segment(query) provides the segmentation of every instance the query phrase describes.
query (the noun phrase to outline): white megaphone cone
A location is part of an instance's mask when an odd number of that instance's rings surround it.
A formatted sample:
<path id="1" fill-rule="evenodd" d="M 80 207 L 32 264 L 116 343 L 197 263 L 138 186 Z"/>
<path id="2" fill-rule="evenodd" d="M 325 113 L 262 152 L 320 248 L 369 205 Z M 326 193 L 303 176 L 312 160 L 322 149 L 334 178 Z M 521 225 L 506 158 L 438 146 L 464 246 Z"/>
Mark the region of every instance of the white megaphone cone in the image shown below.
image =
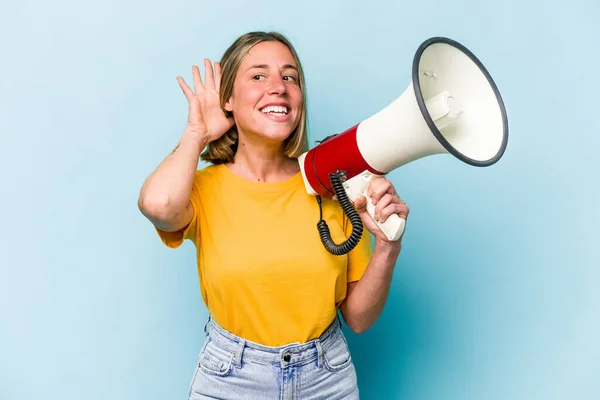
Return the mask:
<path id="1" fill-rule="evenodd" d="M 482 167 L 492 165 L 501 158 L 506 148 L 508 136 L 508 128 L 505 108 L 499 92 L 489 73 L 478 59 L 462 45 L 448 38 L 434 37 L 422 43 L 414 56 L 412 70 L 412 82 L 402 95 L 379 112 L 342 133 L 334 136 L 298 157 L 307 192 L 312 195 L 338 199 L 346 213 L 350 212 L 348 205 L 342 202 L 344 196 L 353 201 L 364 195 L 371 179 L 376 175 L 383 175 L 409 162 L 434 154 L 448 153 L 468 164 Z M 382 223 L 376 223 L 390 240 L 398 240 L 403 234 L 405 221 L 395 214 Z M 357 244 L 356 235 L 353 240 L 345 246 L 324 243 L 330 252 L 343 255 Z M 367 211 L 374 217 L 374 206 L 368 198 Z M 359 230 L 355 217 L 353 226 Z M 326 234 L 322 230 L 321 239 Z"/>

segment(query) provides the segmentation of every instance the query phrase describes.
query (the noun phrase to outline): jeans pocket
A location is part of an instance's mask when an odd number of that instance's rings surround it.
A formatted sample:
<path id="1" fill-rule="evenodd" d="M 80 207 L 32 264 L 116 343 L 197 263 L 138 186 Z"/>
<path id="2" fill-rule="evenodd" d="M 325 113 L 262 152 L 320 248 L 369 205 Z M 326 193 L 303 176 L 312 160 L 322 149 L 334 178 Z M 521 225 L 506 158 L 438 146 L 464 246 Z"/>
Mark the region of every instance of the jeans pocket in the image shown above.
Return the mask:
<path id="1" fill-rule="evenodd" d="M 342 334 L 336 336 L 335 341 L 323 351 L 324 358 L 323 363 L 327 370 L 333 372 L 337 372 L 343 370 L 353 364 L 348 344 Z"/>
<path id="2" fill-rule="evenodd" d="M 206 345 L 200 357 L 199 363 L 199 367 L 204 373 L 223 377 L 228 375 L 232 371 L 234 354 L 218 347 L 215 343 L 208 339 L 209 341 Z"/>

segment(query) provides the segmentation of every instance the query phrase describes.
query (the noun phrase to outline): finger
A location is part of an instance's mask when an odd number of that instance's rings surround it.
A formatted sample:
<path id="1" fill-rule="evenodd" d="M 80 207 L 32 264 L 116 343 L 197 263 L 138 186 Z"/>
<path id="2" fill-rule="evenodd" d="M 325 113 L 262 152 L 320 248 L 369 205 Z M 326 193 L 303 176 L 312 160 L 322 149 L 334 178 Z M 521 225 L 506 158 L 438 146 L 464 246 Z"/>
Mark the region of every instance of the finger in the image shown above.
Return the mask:
<path id="1" fill-rule="evenodd" d="M 221 67 L 219 62 L 215 62 L 214 64 L 215 76 L 215 91 L 218 93 L 220 93 L 221 78 Z"/>
<path id="2" fill-rule="evenodd" d="M 387 193 L 394 195 L 396 194 L 393 186 L 390 181 L 382 177 L 373 179 L 370 183 L 367 191 L 367 195 L 372 199 L 374 204 L 377 204 L 383 196 Z"/>
<path id="3" fill-rule="evenodd" d="M 374 218 L 376 221 L 380 221 L 381 216 L 381 212 L 392 203 L 394 202 L 395 198 L 395 196 L 391 194 L 387 193 L 385 193 L 377 203 L 374 212 Z"/>
<path id="4" fill-rule="evenodd" d="M 204 89 L 203 83 L 202 80 L 198 66 L 194 65 L 192 68 L 193 77 L 194 81 L 194 89 L 196 94 L 197 94 L 201 93 Z"/>
<path id="5" fill-rule="evenodd" d="M 354 206 L 358 213 L 366 212 L 367 199 L 363 196 L 360 196 L 359 198 L 354 201 Z"/>
<path id="6" fill-rule="evenodd" d="M 188 100 L 189 102 L 194 96 L 194 94 L 183 78 L 184 77 L 178 76 L 177 79 L 178 83 L 184 94 Z"/>
<path id="7" fill-rule="evenodd" d="M 205 71 L 205 80 L 206 82 L 205 87 L 210 90 L 214 90 L 215 88 L 215 83 L 213 71 L 211 61 L 208 59 L 204 59 Z"/>
<path id="8" fill-rule="evenodd" d="M 386 221 L 389 216 L 393 214 L 397 214 L 400 218 L 407 219 L 409 212 L 408 206 L 404 203 L 391 203 L 380 212 L 380 219 L 381 220 L 377 221 L 382 223 Z"/>

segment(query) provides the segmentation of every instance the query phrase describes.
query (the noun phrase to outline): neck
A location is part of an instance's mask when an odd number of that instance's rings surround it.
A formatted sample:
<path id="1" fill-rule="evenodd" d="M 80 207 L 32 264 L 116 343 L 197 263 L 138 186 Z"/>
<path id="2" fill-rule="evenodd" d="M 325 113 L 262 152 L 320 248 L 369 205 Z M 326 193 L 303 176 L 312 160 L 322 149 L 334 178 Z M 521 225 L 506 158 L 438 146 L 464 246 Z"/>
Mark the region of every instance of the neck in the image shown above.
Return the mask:
<path id="1" fill-rule="evenodd" d="M 232 171 L 249 180 L 268 183 L 269 182 L 276 182 L 288 179 L 299 172 L 299 167 L 297 161 L 288 157 L 284 153 L 282 142 L 273 143 L 257 142 L 244 135 L 240 135 L 238 139 L 238 147 L 234 159 L 234 163 L 228 166 Z"/>

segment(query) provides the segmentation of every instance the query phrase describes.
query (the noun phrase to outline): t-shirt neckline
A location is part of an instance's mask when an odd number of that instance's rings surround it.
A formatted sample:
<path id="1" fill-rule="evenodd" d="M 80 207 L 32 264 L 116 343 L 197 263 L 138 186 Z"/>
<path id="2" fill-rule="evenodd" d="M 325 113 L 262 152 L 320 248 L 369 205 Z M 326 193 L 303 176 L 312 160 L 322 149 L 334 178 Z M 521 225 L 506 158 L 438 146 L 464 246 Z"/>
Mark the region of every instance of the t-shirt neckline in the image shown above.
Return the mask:
<path id="1" fill-rule="evenodd" d="M 220 164 L 216 167 L 226 179 L 237 185 L 247 190 L 258 192 L 283 192 L 297 187 L 303 183 L 302 173 L 300 171 L 293 176 L 284 180 L 275 182 L 262 182 L 252 181 L 238 175 L 234 172 L 225 164 Z"/>

